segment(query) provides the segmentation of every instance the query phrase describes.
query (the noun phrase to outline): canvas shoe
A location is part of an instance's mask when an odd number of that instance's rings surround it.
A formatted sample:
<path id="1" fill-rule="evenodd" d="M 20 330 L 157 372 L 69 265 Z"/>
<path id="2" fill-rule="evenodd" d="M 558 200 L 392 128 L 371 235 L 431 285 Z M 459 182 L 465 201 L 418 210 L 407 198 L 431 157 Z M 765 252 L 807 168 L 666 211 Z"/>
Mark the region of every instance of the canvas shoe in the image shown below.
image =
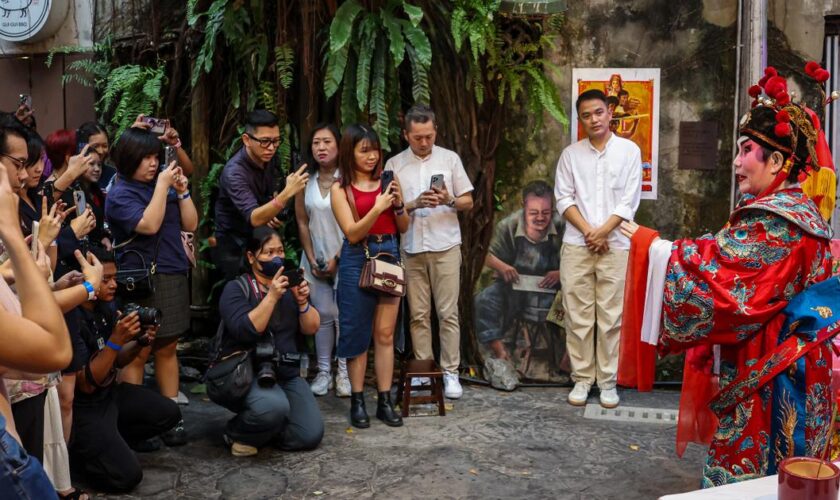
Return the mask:
<path id="1" fill-rule="evenodd" d="M 312 393 L 317 396 L 323 396 L 327 394 L 329 390 L 333 388 L 333 383 L 331 375 L 327 372 L 319 371 L 310 386 Z"/>
<path id="2" fill-rule="evenodd" d="M 617 407 L 619 404 L 619 398 L 616 388 L 610 389 L 602 389 L 600 392 L 600 405 L 605 408 L 609 409 Z"/>
<path id="3" fill-rule="evenodd" d="M 577 382 L 572 390 L 569 394 L 567 399 L 570 404 L 574 406 L 583 406 L 586 404 L 588 396 L 590 389 L 590 385 L 583 382 Z"/>
<path id="4" fill-rule="evenodd" d="M 258 453 L 258 449 L 256 447 L 239 442 L 233 441 L 226 433 L 223 436 L 225 443 L 231 447 L 231 455 L 237 457 L 247 457 L 256 455 Z"/>
<path id="5" fill-rule="evenodd" d="M 179 391 L 177 396 L 175 398 L 171 398 L 176 404 L 180 405 L 185 406 L 189 405 L 189 400 L 188 398 L 183 392 Z"/>
<path id="6" fill-rule="evenodd" d="M 335 393 L 337 397 L 349 397 L 352 391 L 350 382 L 349 377 L 346 371 L 343 372 L 339 370 L 339 371 L 335 378 Z"/>
<path id="7" fill-rule="evenodd" d="M 427 377 L 414 377 L 411 382 L 411 386 L 412 388 L 416 388 L 424 386 L 428 387 L 431 383 L 430 379 Z"/>
<path id="8" fill-rule="evenodd" d="M 459 377 L 457 372 L 449 372 L 445 372 L 443 377 L 444 385 L 444 394 L 446 398 L 453 399 L 457 399 L 461 398 L 463 391 L 462 387 L 459 381 Z"/>

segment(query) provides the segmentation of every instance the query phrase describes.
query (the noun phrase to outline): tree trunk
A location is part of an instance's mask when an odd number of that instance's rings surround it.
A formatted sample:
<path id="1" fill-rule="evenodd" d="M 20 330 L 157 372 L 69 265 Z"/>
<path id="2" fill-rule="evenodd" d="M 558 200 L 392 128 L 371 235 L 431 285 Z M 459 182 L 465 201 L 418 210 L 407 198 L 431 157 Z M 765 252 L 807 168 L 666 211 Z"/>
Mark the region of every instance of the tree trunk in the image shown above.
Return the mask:
<path id="1" fill-rule="evenodd" d="M 193 89 L 191 97 L 191 158 L 195 168 L 192 178 L 196 187 L 208 174 L 210 162 L 210 126 L 209 112 L 211 99 L 208 92 L 207 75 L 202 75 Z M 208 269 L 202 266 L 198 266 L 193 269 L 191 287 L 192 305 L 198 308 L 203 308 L 207 306 L 207 297 L 210 286 Z M 198 212 L 202 214 L 202 205 L 211 201 L 202 199 L 201 189 L 193 189 L 192 196 Z M 200 225 L 195 239 L 196 243 L 207 238 L 209 229 L 206 225 Z"/>

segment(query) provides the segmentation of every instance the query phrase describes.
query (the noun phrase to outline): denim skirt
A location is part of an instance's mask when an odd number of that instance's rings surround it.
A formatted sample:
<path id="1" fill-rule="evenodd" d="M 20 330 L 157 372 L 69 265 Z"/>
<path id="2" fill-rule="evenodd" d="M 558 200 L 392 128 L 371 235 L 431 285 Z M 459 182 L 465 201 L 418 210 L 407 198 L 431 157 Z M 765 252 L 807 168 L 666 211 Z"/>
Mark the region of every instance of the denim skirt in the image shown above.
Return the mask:
<path id="1" fill-rule="evenodd" d="M 336 355 L 341 358 L 354 358 L 366 352 L 371 344 L 374 315 L 380 294 L 360 289 L 359 281 L 366 259 L 364 247 L 361 243 L 352 245 L 345 239 L 341 250 L 338 277 L 337 298 L 339 313 L 339 333 Z M 375 237 L 369 237 L 367 243 L 371 257 L 382 252 L 394 256 L 393 262 L 398 263 L 400 254 L 395 236 L 386 236 L 381 242 Z"/>

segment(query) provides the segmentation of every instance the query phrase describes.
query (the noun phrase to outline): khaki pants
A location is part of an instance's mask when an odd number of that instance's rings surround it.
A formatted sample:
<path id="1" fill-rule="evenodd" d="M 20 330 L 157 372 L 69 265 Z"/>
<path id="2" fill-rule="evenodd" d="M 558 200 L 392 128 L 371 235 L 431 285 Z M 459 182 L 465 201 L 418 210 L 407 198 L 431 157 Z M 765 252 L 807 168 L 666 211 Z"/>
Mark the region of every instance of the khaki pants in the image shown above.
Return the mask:
<path id="1" fill-rule="evenodd" d="M 592 385 L 596 380 L 600 389 L 611 389 L 615 387 L 618 361 L 620 333 L 626 268 L 629 252 L 625 250 L 612 250 L 600 255 L 590 253 L 587 248 L 563 243 L 561 253 L 560 270 L 563 304 L 566 311 L 565 322 L 567 350 L 570 358 L 573 381 Z M 595 334 L 597 325 L 597 339 Z"/>
<path id="2" fill-rule="evenodd" d="M 440 328 L 440 367 L 447 371 L 456 372 L 460 363 L 460 332 L 458 302 L 460 287 L 461 250 L 459 245 L 448 250 L 440 252 L 426 252 L 415 254 L 402 253 L 403 261 L 406 269 L 407 295 L 410 314 L 410 328 L 414 354 L 417 359 L 423 360 L 433 359 L 431 320 L 431 305 L 433 296 Z"/>

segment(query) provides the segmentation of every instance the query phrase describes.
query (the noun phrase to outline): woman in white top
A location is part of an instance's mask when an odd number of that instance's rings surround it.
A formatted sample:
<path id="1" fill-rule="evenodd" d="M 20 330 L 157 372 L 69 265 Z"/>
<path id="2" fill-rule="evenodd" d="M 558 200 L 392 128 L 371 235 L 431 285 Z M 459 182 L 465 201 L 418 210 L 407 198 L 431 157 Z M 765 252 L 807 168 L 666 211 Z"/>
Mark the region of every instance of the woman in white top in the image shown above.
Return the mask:
<path id="1" fill-rule="evenodd" d="M 334 386 L 338 397 L 349 397 L 351 390 L 345 359 L 338 359 L 338 371 L 334 384 L 331 375 L 331 358 L 338 334 L 338 310 L 335 298 L 335 284 L 343 235 L 331 210 L 330 188 L 337 176 L 338 142 L 341 136 L 338 129 L 334 124 L 320 123 L 314 128 L 309 145 L 310 178 L 316 181 L 308 183 L 306 189 L 295 197 L 295 210 L 301 243 L 306 258 L 301 260 L 306 279 L 310 284 L 312 305 L 320 312 L 321 324 L 315 338 L 319 372 L 309 387 L 316 396 L 325 395 Z"/>

